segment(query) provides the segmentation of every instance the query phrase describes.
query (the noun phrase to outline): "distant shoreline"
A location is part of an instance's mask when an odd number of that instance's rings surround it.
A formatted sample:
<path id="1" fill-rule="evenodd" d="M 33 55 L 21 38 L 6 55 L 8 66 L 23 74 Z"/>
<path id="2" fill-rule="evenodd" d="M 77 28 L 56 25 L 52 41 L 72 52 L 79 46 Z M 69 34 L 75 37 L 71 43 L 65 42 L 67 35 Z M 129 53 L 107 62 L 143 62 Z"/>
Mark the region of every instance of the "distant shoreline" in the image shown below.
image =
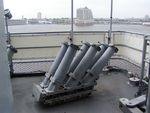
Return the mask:
<path id="1" fill-rule="evenodd" d="M 19 25 L 9 26 L 9 32 L 12 33 L 24 33 L 41 32 L 53 32 L 70 31 L 71 29 L 71 25 L 69 24 L 64 24 L 66 25 L 62 24 L 28 24 L 26 25 Z M 136 33 L 146 34 L 150 34 L 150 26 L 137 25 L 135 24 L 136 25 L 126 24 L 113 24 L 113 29 L 111 30 L 116 31 L 124 31 Z M 74 24 L 74 31 L 108 31 L 110 26 L 108 25 L 110 24 L 95 24 L 91 26 L 75 26 Z"/>
<path id="2" fill-rule="evenodd" d="M 67 24 L 63 23 L 64 24 L 60 23 L 62 24 L 18 24 L 14 25 L 16 24 L 12 25 L 8 25 L 11 26 L 19 26 L 22 25 L 20 26 L 25 25 L 70 25 L 72 24 Z M 146 26 L 150 26 L 150 25 L 139 24 L 135 24 L 123 23 L 113 23 L 113 25 L 137 25 Z M 100 23 L 98 24 L 90 24 L 84 25 L 86 24 L 81 25 L 77 24 L 73 24 L 75 26 L 82 26 L 80 27 L 84 26 L 88 26 L 99 25 L 109 25 L 109 23 L 104 24 Z"/>

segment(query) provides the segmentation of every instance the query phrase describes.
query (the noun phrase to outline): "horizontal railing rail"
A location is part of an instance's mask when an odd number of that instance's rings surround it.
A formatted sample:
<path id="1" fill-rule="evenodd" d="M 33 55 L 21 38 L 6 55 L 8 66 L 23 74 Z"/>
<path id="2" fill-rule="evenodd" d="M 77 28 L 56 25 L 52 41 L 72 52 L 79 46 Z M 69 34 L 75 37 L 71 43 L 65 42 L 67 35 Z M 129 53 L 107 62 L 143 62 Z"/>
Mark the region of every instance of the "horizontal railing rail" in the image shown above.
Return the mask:
<path id="1" fill-rule="evenodd" d="M 23 35 L 28 35 L 33 36 L 40 35 L 53 34 L 70 34 L 70 31 L 58 31 L 54 32 L 36 32 L 22 33 L 10 33 L 11 37 L 18 35 L 20 36 Z M 87 33 L 107 33 L 110 31 L 74 31 L 75 35 L 76 34 L 82 33 L 80 34 Z M 118 31 L 116 30 L 111 32 L 116 33 L 116 32 L 121 33 L 126 33 L 140 35 L 145 36 L 146 35 L 150 36 L 150 35 L 142 33 L 133 32 L 127 31 Z"/>
<path id="2" fill-rule="evenodd" d="M 23 33 L 11 33 L 10 35 L 11 43 L 18 51 L 18 53 L 14 55 L 13 59 L 15 64 L 20 62 L 25 63 L 31 63 L 33 60 L 33 63 L 48 61 L 53 61 L 48 59 L 54 59 L 60 47 L 62 42 L 67 41 L 65 42 L 69 42 L 70 32 L 71 31 L 60 31 L 58 32 L 43 32 Z M 112 42 L 117 48 L 118 46 L 119 52 L 115 55 L 121 56 L 123 56 L 119 58 L 125 59 L 137 65 L 138 66 L 140 66 L 143 48 L 143 42 L 145 34 L 129 32 L 127 31 L 113 31 L 112 38 Z M 107 43 L 108 31 L 74 31 L 74 35 L 73 42 L 74 43 L 78 45 L 81 45 L 81 41 L 87 41 L 91 43 Z M 134 42 L 133 43 L 133 44 L 130 43 Z"/>
<path id="3" fill-rule="evenodd" d="M 70 31 L 57 31 L 55 32 L 36 32 L 22 33 L 10 33 L 11 38 L 12 37 L 21 36 L 19 37 L 24 36 L 41 36 L 54 35 L 64 35 L 62 34 L 66 35 L 64 34 L 70 34 Z M 77 34 L 75 35 L 80 34 L 92 34 L 95 33 L 93 34 L 100 33 L 108 33 L 108 31 L 74 31 L 74 34 Z"/>

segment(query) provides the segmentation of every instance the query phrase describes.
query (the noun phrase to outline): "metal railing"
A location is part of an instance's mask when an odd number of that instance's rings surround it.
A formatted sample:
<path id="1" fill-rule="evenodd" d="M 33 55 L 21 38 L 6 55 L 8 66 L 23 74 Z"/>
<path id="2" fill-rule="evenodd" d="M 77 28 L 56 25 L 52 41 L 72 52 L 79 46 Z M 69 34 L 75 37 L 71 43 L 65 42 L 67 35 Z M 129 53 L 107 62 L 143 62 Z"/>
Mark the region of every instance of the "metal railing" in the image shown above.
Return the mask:
<path id="1" fill-rule="evenodd" d="M 14 33 L 10 34 L 11 38 L 11 44 L 17 48 L 18 52 L 18 53 L 14 55 L 13 60 L 14 64 L 18 63 L 15 61 L 19 60 L 19 62 L 28 62 L 34 60 L 41 62 L 41 60 L 47 60 L 55 58 L 56 55 L 61 45 L 61 43 L 66 42 L 70 42 L 69 38 L 70 36 L 70 31 L 62 31 L 58 32 L 48 32 L 20 33 Z M 121 31 L 113 31 L 112 38 L 112 43 L 116 46 L 118 47 L 119 51 L 116 55 L 119 56 L 121 56 L 121 58 L 129 59 L 129 61 L 139 66 L 140 66 L 141 61 L 142 57 L 142 51 L 144 36 L 146 35 L 142 34 L 129 32 Z M 107 43 L 108 33 L 108 31 L 75 31 L 74 34 L 73 43 L 79 45 L 81 45 L 81 41 L 86 41 L 92 43 Z"/>

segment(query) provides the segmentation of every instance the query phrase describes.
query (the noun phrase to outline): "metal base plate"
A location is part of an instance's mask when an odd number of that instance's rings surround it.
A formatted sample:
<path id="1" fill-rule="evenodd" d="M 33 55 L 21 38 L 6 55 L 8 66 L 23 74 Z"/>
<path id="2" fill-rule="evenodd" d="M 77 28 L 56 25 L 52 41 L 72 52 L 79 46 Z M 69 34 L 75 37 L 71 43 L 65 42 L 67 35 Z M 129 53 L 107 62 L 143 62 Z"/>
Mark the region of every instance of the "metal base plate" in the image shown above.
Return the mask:
<path id="1" fill-rule="evenodd" d="M 75 100 L 82 98 L 88 97 L 90 94 L 91 96 L 91 94 L 93 90 L 93 86 L 80 87 L 72 89 L 63 90 L 54 92 L 47 92 L 38 85 L 36 84 L 34 84 L 33 87 L 33 96 L 34 96 L 36 101 L 43 104 L 53 105 L 62 103 Z"/>
<path id="2" fill-rule="evenodd" d="M 143 106 L 141 106 L 141 110 L 139 105 L 135 106 L 133 106 L 129 107 L 130 102 L 132 102 L 131 105 L 133 103 L 132 99 L 131 101 L 125 98 L 121 98 L 119 102 L 119 107 L 123 112 L 124 113 L 144 113 L 144 110 L 142 110 L 143 108 Z M 138 103 L 136 102 L 135 102 L 136 104 Z M 135 100 L 134 99 L 134 101 L 135 101 Z"/>

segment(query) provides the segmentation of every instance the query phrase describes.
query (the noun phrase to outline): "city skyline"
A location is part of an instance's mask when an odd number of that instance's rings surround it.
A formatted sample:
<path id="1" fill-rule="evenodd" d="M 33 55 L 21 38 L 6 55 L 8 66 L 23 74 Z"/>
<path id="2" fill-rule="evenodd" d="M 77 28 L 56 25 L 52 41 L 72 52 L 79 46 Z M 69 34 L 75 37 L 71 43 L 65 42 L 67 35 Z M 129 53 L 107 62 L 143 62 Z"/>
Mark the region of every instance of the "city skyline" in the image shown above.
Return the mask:
<path id="1" fill-rule="evenodd" d="M 9 8 L 12 13 L 14 19 L 17 19 L 22 17 L 22 16 L 26 18 L 36 18 L 38 12 L 41 12 L 43 18 L 59 18 L 63 17 L 66 18 L 70 18 L 71 13 L 70 9 L 71 5 L 70 5 L 71 0 L 43 0 L 45 1 L 40 0 L 36 1 L 38 0 L 4 0 L 4 5 L 5 9 L 8 8 Z M 150 15 L 150 10 L 149 3 L 150 5 L 150 0 L 114 0 L 114 4 L 113 17 L 116 18 L 133 18 L 131 17 L 140 18 L 144 18 L 145 15 Z M 109 18 L 110 14 L 110 1 L 112 0 L 74 0 L 74 17 L 76 17 L 76 9 L 81 7 L 85 7 L 86 6 L 92 10 L 94 19 L 95 18 Z"/>

